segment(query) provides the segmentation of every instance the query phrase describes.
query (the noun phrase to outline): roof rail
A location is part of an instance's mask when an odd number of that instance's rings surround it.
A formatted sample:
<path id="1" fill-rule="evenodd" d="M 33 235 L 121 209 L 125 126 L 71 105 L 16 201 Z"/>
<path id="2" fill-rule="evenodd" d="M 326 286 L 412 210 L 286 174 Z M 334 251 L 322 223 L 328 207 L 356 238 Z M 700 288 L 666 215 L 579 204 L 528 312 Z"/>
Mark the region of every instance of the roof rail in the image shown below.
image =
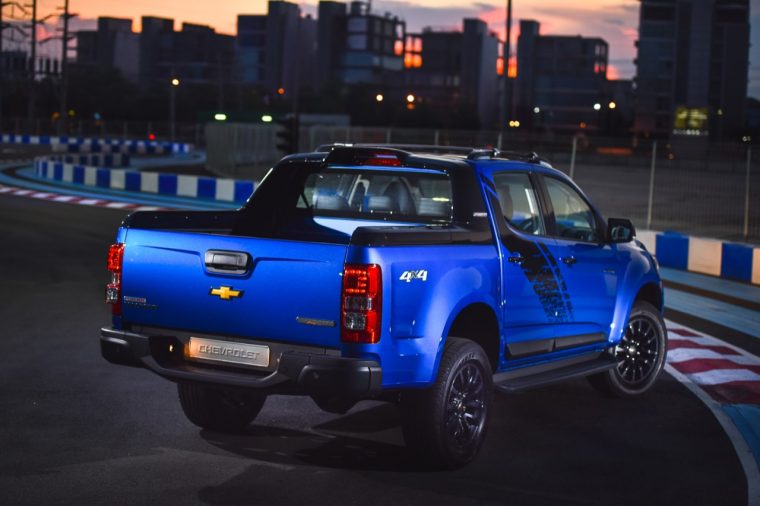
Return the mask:
<path id="1" fill-rule="evenodd" d="M 500 158 L 510 160 L 517 160 L 537 164 L 551 165 L 547 161 L 534 152 L 503 151 L 495 148 L 477 148 L 462 146 L 452 146 L 409 144 L 376 143 L 331 143 L 319 145 L 314 151 L 327 153 L 337 148 L 368 148 L 391 149 L 402 151 L 411 154 L 415 153 L 450 154 L 463 155 L 469 160 L 476 160 Z"/>
<path id="2" fill-rule="evenodd" d="M 393 149 L 404 151 L 410 153 L 422 153 L 453 154 L 466 155 L 473 151 L 472 147 L 411 144 L 379 143 L 331 143 L 319 145 L 314 152 L 328 152 L 335 148 L 370 148 Z"/>

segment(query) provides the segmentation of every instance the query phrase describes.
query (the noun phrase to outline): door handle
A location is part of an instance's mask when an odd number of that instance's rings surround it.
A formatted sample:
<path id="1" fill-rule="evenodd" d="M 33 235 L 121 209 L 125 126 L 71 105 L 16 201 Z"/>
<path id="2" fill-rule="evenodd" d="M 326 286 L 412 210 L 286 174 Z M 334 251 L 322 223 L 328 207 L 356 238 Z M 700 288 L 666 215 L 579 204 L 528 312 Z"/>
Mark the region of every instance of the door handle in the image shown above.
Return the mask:
<path id="1" fill-rule="evenodd" d="M 214 250 L 208 250 L 205 254 L 205 263 L 206 267 L 209 272 L 224 274 L 233 274 L 237 275 L 246 274 L 248 270 L 250 262 L 250 258 L 248 254 L 244 252 L 238 252 Z"/>
<path id="2" fill-rule="evenodd" d="M 567 257 L 565 257 L 561 259 L 562 262 L 569 266 L 575 264 L 577 261 L 575 257 L 571 256 Z"/>
<path id="3" fill-rule="evenodd" d="M 515 256 L 508 257 L 508 261 L 511 263 L 515 264 L 520 265 L 525 262 L 525 258 L 519 255 Z"/>

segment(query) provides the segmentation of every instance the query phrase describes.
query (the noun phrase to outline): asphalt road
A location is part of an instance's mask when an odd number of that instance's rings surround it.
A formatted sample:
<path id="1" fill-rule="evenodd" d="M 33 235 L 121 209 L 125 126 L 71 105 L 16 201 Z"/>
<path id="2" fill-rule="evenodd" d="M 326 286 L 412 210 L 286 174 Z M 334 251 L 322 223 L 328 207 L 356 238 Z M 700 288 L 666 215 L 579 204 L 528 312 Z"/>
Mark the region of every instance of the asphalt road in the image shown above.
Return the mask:
<path id="1" fill-rule="evenodd" d="M 475 462 L 462 470 L 441 472 L 418 467 L 404 450 L 394 406 L 364 402 L 344 416 L 323 413 L 307 398 L 271 397 L 247 434 L 233 437 L 200 430 L 184 419 L 172 384 L 145 371 L 109 365 L 99 356 L 98 329 L 110 320 L 103 298 L 106 252 L 124 212 L 0 195 L 0 329 L 2 356 L 0 360 L 0 504 L 312 504 L 439 504 L 617 504 L 701 504 L 742 505 L 747 503 L 745 477 L 730 442 L 707 408 L 682 385 L 667 375 L 643 398 L 626 401 L 606 399 L 581 380 L 506 397 L 497 395 L 494 416 L 484 450 Z"/>

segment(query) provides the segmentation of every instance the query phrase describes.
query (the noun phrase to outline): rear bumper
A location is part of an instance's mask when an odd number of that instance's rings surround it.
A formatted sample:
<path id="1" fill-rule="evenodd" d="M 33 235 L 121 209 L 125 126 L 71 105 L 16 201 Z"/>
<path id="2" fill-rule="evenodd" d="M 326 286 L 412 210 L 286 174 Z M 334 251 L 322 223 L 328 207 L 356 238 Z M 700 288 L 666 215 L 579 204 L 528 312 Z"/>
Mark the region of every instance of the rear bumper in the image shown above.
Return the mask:
<path id="1" fill-rule="evenodd" d="M 286 393 L 319 396 L 344 396 L 358 398 L 370 398 L 381 392 L 382 368 L 374 361 L 300 351 L 280 351 L 275 370 L 265 372 L 229 367 L 209 366 L 184 360 L 181 341 L 163 336 L 151 336 L 108 328 L 101 328 L 101 354 L 110 363 L 146 368 L 161 376 L 171 380 L 196 382 L 248 389 L 267 390 L 271 393 Z M 170 353 L 168 344 L 176 342 L 178 346 Z"/>

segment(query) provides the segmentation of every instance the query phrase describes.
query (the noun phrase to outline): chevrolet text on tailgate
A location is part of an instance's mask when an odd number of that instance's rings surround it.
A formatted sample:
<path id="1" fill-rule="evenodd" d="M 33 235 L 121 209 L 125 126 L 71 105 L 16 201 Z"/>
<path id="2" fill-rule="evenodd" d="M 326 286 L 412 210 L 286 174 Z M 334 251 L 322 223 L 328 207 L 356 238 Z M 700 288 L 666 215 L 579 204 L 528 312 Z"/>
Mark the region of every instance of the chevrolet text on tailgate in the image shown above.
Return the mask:
<path id="1" fill-rule="evenodd" d="M 406 444 L 425 460 L 439 466 L 460 466 L 474 459 L 485 438 L 494 391 L 510 392 L 583 376 L 602 392 L 626 398 L 649 391 L 664 366 L 668 338 L 662 317 L 663 293 L 657 263 L 635 236 L 634 226 L 626 219 L 605 219 L 572 181 L 537 156 L 485 150 L 415 146 L 330 145 L 311 153 L 288 156 L 275 166 L 241 210 L 218 212 L 138 212 L 126 217 L 109 252 L 106 297 L 112 308 L 112 326 L 101 330 L 101 352 L 109 362 L 146 368 L 177 383 L 181 406 L 189 420 L 206 429 L 229 432 L 243 430 L 258 415 L 268 394 L 308 395 L 324 410 L 343 414 L 361 399 L 379 399 L 399 404 Z"/>

